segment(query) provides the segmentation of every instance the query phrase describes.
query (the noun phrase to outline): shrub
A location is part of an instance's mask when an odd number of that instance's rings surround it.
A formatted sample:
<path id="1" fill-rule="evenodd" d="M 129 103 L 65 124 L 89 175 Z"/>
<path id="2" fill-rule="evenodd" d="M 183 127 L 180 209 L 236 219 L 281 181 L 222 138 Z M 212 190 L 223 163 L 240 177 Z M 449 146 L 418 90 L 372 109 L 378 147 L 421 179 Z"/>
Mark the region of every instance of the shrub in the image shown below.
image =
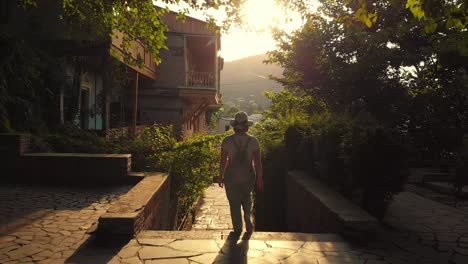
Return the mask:
<path id="1" fill-rule="evenodd" d="M 92 131 L 83 130 L 71 125 L 64 125 L 58 127 L 54 129 L 53 133 L 42 136 L 44 142 L 48 145 L 50 150 L 55 152 L 66 153 L 108 153 L 112 151 L 109 144 L 104 138 L 100 137 Z M 40 147 L 45 148 L 44 145 Z"/>
<path id="2" fill-rule="evenodd" d="M 288 166 L 292 169 L 298 169 L 305 170 L 311 174 L 316 175 L 329 184 L 340 190 L 343 189 L 346 182 L 343 165 L 342 154 L 342 148 L 344 135 L 348 132 L 352 122 L 348 117 L 335 115 L 328 113 L 322 113 L 310 116 L 310 125 L 302 126 L 292 125 L 286 130 L 285 137 L 285 142 L 290 162 Z"/>
<path id="3" fill-rule="evenodd" d="M 152 160 L 157 160 L 157 167 L 170 172 L 171 176 L 171 187 L 174 192 L 177 203 L 177 227 L 188 212 L 192 209 L 192 205 L 208 186 L 213 183 L 213 177 L 218 176 L 219 170 L 220 146 L 222 138 L 226 135 L 222 134 L 223 135 L 205 136 L 198 135 L 181 142 L 176 143 L 172 150 L 156 155 Z"/>
<path id="4" fill-rule="evenodd" d="M 168 171 L 171 175 L 172 190 L 177 204 L 177 219 L 179 223 L 190 210 L 194 202 L 212 182 L 214 177 L 219 175 L 220 142 L 225 135 L 208 136 L 198 135 L 178 143 L 173 135 L 173 130 L 171 126 L 153 125 L 144 128 L 143 132 L 136 135 L 124 135 L 109 141 L 92 132 L 83 130 L 73 126 L 62 126 L 56 129 L 53 134 L 39 136 L 35 134 L 33 143 L 35 150 L 62 152 L 91 153 L 127 153 L 132 154 L 132 169 L 136 171 Z"/>
<path id="5" fill-rule="evenodd" d="M 64 125 L 55 129 L 53 133 L 45 135 L 35 135 L 33 138 L 33 149 L 40 151 L 50 151 L 62 153 L 104 153 L 127 154 L 132 154 L 132 170 L 137 171 L 155 171 L 158 167 L 158 154 L 172 150 L 176 142 L 171 126 L 153 125 L 145 127 L 143 131 L 137 135 L 133 135 L 127 134 L 111 140 L 107 140 L 92 131 L 88 131 L 69 125 Z"/>
<path id="6" fill-rule="evenodd" d="M 332 187 L 344 195 L 352 199 L 371 214 L 381 219 L 393 196 L 401 190 L 406 179 L 407 173 L 408 148 L 403 135 L 395 130 L 387 128 L 377 127 L 371 117 L 362 112 L 354 118 L 341 114 L 332 114 L 323 109 L 313 113 L 305 110 L 304 105 L 298 104 L 301 99 L 291 99 L 291 94 L 285 94 L 274 97 L 273 104 L 277 111 L 269 112 L 266 116 L 273 116 L 257 126 L 262 147 L 269 157 L 279 156 L 281 151 L 286 152 L 282 163 L 274 159 L 264 158 L 264 166 L 274 168 L 271 172 L 265 172 L 265 176 L 272 172 L 272 177 L 280 179 L 280 175 L 286 168 L 306 170 L 312 175 L 316 175 Z M 290 107 L 291 111 L 282 109 Z M 277 167 L 282 164 L 283 169 Z"/>
<path id="7" fill-rule="evenodd" d="M 359 193 L 357 202 L 361 205 L 361 207 L 379 219 L 383 218 L 385 212 L 390 202 L 395 194 L 401 191 L 408 175 L 407 164 L 409 149 L 405 143 L 401 134 L 396 131 L 382 128 L 374 128 L 364 129 L 354 128 L 346 137 L 344 142 L 345 164 L 347 170 L 352 180 L 352 185 L 350 191 L 355 194 Z"/>
<path id="8" fill-rule="evenodd" d="M 160 169 L 160 155 L 165 152 L 171 151 L 174 147 L 176 143 L 176 139 L 173 135 L 173 130 L 171 126 L 155 125 L 144 127 L 144 130 L 136 135 L 127 134 L 119 137 L 109 142 L 110 152 L 113 153 L 127 153 L 132 154 L 132 169 L 136 171 L 154 171 Z"/>

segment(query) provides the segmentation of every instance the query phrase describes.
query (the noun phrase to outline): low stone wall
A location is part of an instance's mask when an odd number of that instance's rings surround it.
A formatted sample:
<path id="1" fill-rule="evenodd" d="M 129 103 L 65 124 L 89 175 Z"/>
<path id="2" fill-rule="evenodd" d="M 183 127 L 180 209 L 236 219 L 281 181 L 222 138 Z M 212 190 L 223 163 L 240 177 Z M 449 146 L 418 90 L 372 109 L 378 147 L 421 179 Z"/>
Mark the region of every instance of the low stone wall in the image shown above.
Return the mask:
<path id="1" fill-rule="evenodd" d="M 22 167 L 21 160 L 21 156 L 29 151 L 30 145 L 30 136 L 27 134 L 0 134 L 0 171 L 2 172 L 0 177 L 0 181 L 8 181 L 15 178 L 17 173 Z"/>
<path id="2" fill-rule="evenodd" d="M 373 230 L 379 226 L 378 220 L 321 182 L 301 171 L 289 171 L 286 180 L 286 191 L 287 207 L 286 211 L 288 232 L 329 233 L 343 233 L 351 231 L 369 231 Z"/>
<path id="3" fill-rule="evenodd" d="M 113 183 L 125 182 L 131 168 L 131 154 L 92 154 L 70 153 L 30 153 L 22 155 L 21 160 L 22 165 L 19 173 L 29 182 L 75 183 L 80 184 Z"/>
<path id="4" fill-rule="evenodd" d="M 108 211 L 100 217 L 97 232 L 98 235 L 104 234 L 109 235 L 132 236 L 145 229 L 168 230 L 172 228 L 171 222 L 169 218 L 170 192 L 170 179 L 167 173 L 152 173 L 148 175 L 126 194 L 119 199 L 117 203 L 112 206 Z"/>
<path id="5" fill-rule="evenodd" d="M 26 134 L 0 134 L 0 169 L 2 173 L 0 177 L 0 181 L 7 182 L 43 183 L 84 185 L 130 183 L 134 183 L 139 180 L 135 177 L 128 177 L 131 169 L 131 154 L 95 154 L 73 153 L 28 153 L 30 149 L 30 135 Z"/>
<path id="6" fill-rule="evenodd" d="M 19 156 L 28 152 L 29 152 L 30 144 L 30 135 L 26 134 L 0 134 L 0 157 L 13 156 Z"/>

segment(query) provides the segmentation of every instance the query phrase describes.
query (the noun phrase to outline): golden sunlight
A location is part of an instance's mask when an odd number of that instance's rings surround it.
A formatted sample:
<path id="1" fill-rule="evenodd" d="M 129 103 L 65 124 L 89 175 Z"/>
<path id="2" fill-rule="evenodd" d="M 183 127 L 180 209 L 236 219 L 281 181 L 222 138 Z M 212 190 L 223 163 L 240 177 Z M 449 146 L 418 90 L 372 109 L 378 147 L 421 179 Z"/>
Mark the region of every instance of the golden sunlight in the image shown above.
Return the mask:
<path id="1" fill-rule="evenodd" d="M 242 9 L 243 27 L 239 28 L 232 28 L 229 32 L 222 35 L 222 48 L 221 53 L 227 62 L 249 56 L 266 53 L 268 51 L 275 49 L 276 42 L 272 39 L 271 29 L 276 28 L 289 32 L 297 29 L 301 26 L 302 22 L 300 15 L 296 12 L 290 10 L 286 10 L 277 4 L 275 0 L 247 0 Z M 316 0 L 310 0 L 314 7 L 316 6 Z"/>
<path id="2" fill-rule="evenodd" d="M 269 28 L 278 26 L 280 23 L 285 22 L 286 14 L 282 8 L 278 6 L 275 0 L 247 0 L 243 7 L 242 15 L 245 25 L 251 29 L 258 31 L 263 31 L 269 29 Z"/>
<path id="3" fill-rule="evenodd" d="M 234 25 L 228 32 L 222 32 L 222 47 L 220 55 L 224 57 L 226 61 L 234 60 L 253 55 L 262 54 L 274 49 L 276 44 L 271 35 L 271 29 L 275 27 L 286 32 L 290 32 L 299 28 L 302 24 L 302 20 L 300 16 L 297 12 L 285 9 L 276 3 L 276 0 L 246 0 L 241 9 L 241 15 L 243 19 L 243 25 L 239 27 Z M 156 5 L 164 7 L 166 6 L 176 12 L 189 6 L 182 1 L 177 5 L 166 4 L 163 0 L 152 0 Z M 211 10 L 208 14 L 213 15 L 217 20 L 221 21 L 226 18 L 224 13 L 219 10 Z M 206 13 L 192 10 L 189 15 L 198 19 L 204 20 Z M 313 10 L 318 6 L 317 0 L 308 0 L 310 4 L 310 9 Z"/>

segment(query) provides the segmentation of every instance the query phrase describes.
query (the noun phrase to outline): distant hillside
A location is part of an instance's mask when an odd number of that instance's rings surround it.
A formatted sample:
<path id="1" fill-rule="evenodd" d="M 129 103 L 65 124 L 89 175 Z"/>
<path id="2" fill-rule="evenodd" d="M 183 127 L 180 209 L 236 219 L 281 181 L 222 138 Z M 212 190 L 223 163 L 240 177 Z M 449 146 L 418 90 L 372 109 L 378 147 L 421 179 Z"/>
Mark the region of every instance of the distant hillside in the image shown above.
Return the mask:
<path id="1" fill-rule="evenodd" d="M 263 54 L 244 58 L 239 60 L 224 63 L 224 68 L 221 72 L 221 85 L 222 101 L 227 104 L 231 103 L 239 105 L 239 100 L 242 105 L 242 101 L 249 102 L 253 100 L 257 105 L 261 105 L 263 107 L 267 106 L 269 102 L 262 93 L 264 91 L 274 91 L 276 92 L 281 90 L 281 85 L 276 82 L 271 80 L 268 78 L 269 74 L 273 74 L 275 76 L 281 76 L 283 71 L 281 67 L 274 65 L 267 65 L 262 62 L 268 57 L 264 54 Z"/>

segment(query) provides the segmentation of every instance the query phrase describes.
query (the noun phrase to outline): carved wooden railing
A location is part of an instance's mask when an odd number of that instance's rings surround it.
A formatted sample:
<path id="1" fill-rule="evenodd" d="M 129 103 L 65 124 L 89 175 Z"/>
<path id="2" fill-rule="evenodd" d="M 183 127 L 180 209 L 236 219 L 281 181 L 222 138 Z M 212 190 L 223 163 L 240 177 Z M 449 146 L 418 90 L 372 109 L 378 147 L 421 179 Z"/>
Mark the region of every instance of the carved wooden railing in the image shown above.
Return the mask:
<path id="1" fill-rule="evenodd" d="M 187 84 L 185 84 L 189 87 L 200 87 L 215 88 L 215 76 L 214 72 L 200 72 L 188 71 L 190 72 L 186 72 L 187 77 L 186 75 Z"/>

